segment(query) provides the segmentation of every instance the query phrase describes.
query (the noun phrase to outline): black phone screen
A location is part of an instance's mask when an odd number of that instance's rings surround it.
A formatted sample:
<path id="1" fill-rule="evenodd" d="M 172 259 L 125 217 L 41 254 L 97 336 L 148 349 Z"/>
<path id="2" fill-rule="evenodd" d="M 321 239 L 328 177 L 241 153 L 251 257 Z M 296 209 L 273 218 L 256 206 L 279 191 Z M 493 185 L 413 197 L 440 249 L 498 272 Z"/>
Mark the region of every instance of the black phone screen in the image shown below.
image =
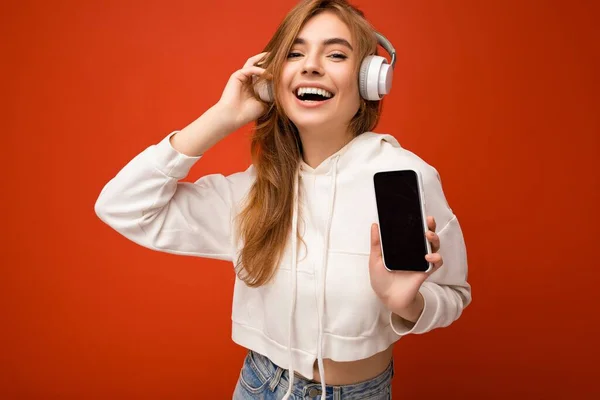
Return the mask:
<path id="1" fill-rule="evenodd" d="M 374 185 L 380 229 L 380 236 L 384 260 L 386 267 L 391 270 L 426 271 L 430 265 L 424 257 L 427 253 L 426 242 L 419 190 L 418 177 L 415 171 L 407 170 L 378 172 L 374 176 Z"/>

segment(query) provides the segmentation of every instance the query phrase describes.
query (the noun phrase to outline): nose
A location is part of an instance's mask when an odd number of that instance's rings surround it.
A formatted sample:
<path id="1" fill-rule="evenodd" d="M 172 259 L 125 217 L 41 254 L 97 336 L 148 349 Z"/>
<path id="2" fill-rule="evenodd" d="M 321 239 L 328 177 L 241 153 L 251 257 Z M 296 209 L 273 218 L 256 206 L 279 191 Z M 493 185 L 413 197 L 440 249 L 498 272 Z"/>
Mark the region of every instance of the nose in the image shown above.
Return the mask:
<path id="1" fill-rule="evenodd" d="M 318 53 L 305 57 L 305 61 L 302 70 L 302 75 L 312 75 L 319 76 L 323 75 L 323 70 Z"/>

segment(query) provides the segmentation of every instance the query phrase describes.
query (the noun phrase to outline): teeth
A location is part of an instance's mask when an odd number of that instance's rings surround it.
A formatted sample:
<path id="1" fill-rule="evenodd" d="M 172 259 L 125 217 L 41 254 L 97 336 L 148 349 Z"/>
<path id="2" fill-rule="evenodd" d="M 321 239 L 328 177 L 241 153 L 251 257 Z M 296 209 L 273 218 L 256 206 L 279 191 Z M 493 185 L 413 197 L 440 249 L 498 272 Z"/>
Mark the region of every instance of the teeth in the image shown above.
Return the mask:
<path id="1" fill-rule="evenodd" d="M 311 87 L 300 87 L 302 88 L 298 88 L 297 93 L 298 96 L 302 96 L 305 94 L 315 94 L 320 95 L 324 97 L 329 98 L 333 97 L 333 94 L 323 89 Z"/>

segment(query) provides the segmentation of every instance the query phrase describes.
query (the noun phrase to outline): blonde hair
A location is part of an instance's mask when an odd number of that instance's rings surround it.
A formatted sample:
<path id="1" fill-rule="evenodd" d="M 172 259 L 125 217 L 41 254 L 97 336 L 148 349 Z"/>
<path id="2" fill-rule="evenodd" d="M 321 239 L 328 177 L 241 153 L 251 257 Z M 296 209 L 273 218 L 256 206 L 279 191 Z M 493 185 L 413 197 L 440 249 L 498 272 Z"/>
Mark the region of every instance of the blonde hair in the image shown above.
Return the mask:
<path id="1" fill-rule="evenodd" d="M 284 250 L 291 229 L 294 204 L 294 183 L 299 162 L 302 156 L 302 144 L 296 127 L 286 116 L 276 95 L 268 111 L 257 120 L 251 141 L 251 154 L 256 173 L 256 179 L 248 194 L 246 206 L 237 217 L 238 229 L 244 243 L 236 265 L 236 273 L 248 286 L 257 287 L 268 283 L 274 276 Z M 356 55 L 359 62 L 355 70 L 357 81 L 360 60 L 369 55 L 377 53 L 377 40 L 373 28 L 366 20 L 363 13 L 344 0 L 304 0 L 292 9 L 283 20 L 264 50 L 268 54 L 261 64 L 273 77 L 273 92 L 278 93 L 277 87 L 286 59 L 295 39 L 304 25 L 312 17 L 327 10 L 336 14 L 350 29 L 355 46 Z M 379 120 L 381 102 L 361 100 L 360 108 L 350 122 L 349 129 L 355 137 L 374 128 Z"/>

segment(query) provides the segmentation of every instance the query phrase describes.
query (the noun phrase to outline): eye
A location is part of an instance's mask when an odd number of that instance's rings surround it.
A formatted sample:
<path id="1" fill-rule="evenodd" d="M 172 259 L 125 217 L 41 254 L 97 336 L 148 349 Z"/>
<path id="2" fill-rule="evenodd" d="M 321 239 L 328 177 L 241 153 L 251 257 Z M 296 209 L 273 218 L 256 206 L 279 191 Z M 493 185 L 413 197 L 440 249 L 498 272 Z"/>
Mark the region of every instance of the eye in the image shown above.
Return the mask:
<path id="1" fill-rule="evenodd" d="M 297 58 L 301 56 L 302 56 L 302 54 L 297 52 L 291 52 L 288 54 L 288 58 Z"/>
<path id="2" fill-rule="evenodd" d="M 339 53 L 334 53 L 329 56 L 335 59 L 343 60 L 348 58 L 345 54 Z"/>

